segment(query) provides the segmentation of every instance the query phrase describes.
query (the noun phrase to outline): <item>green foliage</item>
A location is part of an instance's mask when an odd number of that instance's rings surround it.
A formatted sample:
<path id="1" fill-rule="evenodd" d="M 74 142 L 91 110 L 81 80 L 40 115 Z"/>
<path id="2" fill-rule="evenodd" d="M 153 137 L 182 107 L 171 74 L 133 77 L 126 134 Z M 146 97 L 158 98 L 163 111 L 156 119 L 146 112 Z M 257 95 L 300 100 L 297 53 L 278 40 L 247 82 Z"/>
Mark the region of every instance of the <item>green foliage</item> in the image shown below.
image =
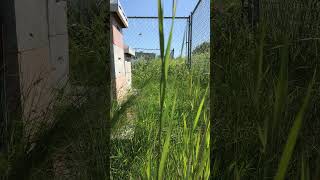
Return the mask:
<path id="1" fill-rule="evenodd" d="M 108 49 L 109 45 L 106 40 L 109 39 L 106 30 L 109 26 L 105 20 L 107 17 L 107 13 L 104 6 L 100 6 L 100 7 L 94 10 L 88 11 L 92 13 L 86 15 L 92 20 L 84 23 L 76 19 L 77 13 L 72 9 L 69 10 L 69 20 L 68 24 L 69 38 L 70 66 L 71 72 L 71 82 L 76 85 L 83 85 L 98 86 L 102 84 L 106 84 L 106 67 L 108 54 L 110 50 Z"/>
<path id="2" fill-rule="evenodd" d="M 158 10 L 159 30 L 160 46 L 161 68 L 160 93 L 160 113 L 159 117 L 158 146 L 158 157 L 157 164 L 159 169 L 158 173 L 156 177 L 161 180 L 163 179 L 163 174 L 164 162 L 166 161 L 168 148 L 169 148 L 170 140 L 170 134 L 168 137 L 165 144 L 164 148 L 164 152 L 161 156 L 161 162 L 160 159 L 161 150 L 162 142 L 161 144 L 162 134 L 162 125 L 164 116 L 166 116 L 165 107 L 164 107 L 166 99 L 166 95 L 168 76 L 169 63 L 170 53 L 172 38 L 174 23 L 174 21 L 176 13 L 176 2 L 175 0 L 173 1 L 172 14 L 172 22 L 170 30 L 168 42 L 166 47 L 164 47 L 165 37 L 164 38 L 163 23 L 163 11 L 162 4 L 161 0 L 158 0 Z M 170 131 L 171 133 L 171 128 Z"/>
<path id="3" fill-rule="evenodd" d="M 208 52 L 210 52 L 210 42 L 205 42 L 203 43 L 198 46 L 193 50 L 193 54 L 202 54 Z"/>
<path id="4" fill-rule="evenodd" d="M 214 163 L 213 170 L 213 179 L 264 179 L 276 177 L 278 168 L 281 173 L 280 179 L 299 179 L 304 172 L 303 178 L 307 176 L 313 179 L 319 178 L 319 173 L 310 171 L 319 167 L 317 162 L 320 153 L 313 148 L 319 146 L 320 141 L 310 139 L 320 139 L 316 132 L 320 124 L 317 107 L 320 95 L 317 90 L 319 81 L 318 75 L 314 78 L 315 83 L 309 94 L 307 88 L 315 70 L 319 71 L 318 60 L 320 42 L 314 38 L 303 40 L 307 37 L 318 37 L 320 31 L 314 28 L 305 28 L 317 26 L 310 13 L 303 10 L 304 6 L 294 6 L 293 1 L 285 3 L 281 1 L 279 5 L 280 9 L 272 9 L 273 5 L 269 7 L 271 11 L 267 11 L 269 2 L 265 1 L 264 11 L 267 15 L 262 14 L 260 23 L 255 30 L 246 25 L 241 17 L 241 7 L 235 6 L 219 13 L 213 14 L 211 18 L 213 30 L 212 42 L 213 46 L 212 55 L 212 90 L 214 95 L 213 108 L 213 135 L 216 139 L 213 144 L 213 154 L 217 155 L 211 158 Z M 301 103 L 307 96 L 311 97 L 303 115 L 296 116 L 301 109 Z M 304 19 L 295 18 L 296 21 L 291 21 L 293 17 L 304 17 Z M 302 164 L 301 154 L 305 155 Z"/>
<path id="5" fill-rule="evenodd" d="M 296 116 L 294 123 L 290 131 L 284 150 L 282 154 L 277 173 L 275 177 L 275 180 L 283 180 L 285 177 L 287 168 L 293 152 L 297 139 L 299 132 L 301 128 L 306 109 L 309 103 L 311 94 L 311 91 L 314 83 L 316 72 L 315 72 L 307 91 L 307 93 L 301 108 L 299 112 Z"/>
<path id="6" fill-rule="evenodd" d="M 195 62 L 191 73 L 183 60 L 169 61 L 168 79 L 166 100 L 165 107 L 165 115 L 163 119 L 163 127 L 162 132 L 167 139 L 171 123 L 172 129 L 170 146 L 163 171 L 165 177 L 169 179 L 181 179 L 185 178 L 194 179 L 198 176 L 207 179 L 209 171 L 209 155 L 210 127 L 208 115 L 209 111 L 209 104 L 208 97 L 205 92 L 209 82 L 208 76 L 209 54 L 202 54 L 194 58 Z M 156 60 L 152 61 L 142 61 L 136 62 L 133 66 L 133 82 L 134 88 L 138 90 L 138 94 L 132 102 L 130 108 L 135 114 L 135 132 L 133 138 L 129 140 L 114 140 L 112 144 L 112 163 L 111 165 L 113 177 L 117 179 L 142 178 L 142 179 L 155 178 L 159 170 L 157 168 L 157 138 L 158 122 L 156 120 L 159 115 L 159 83 L 161 76 L 161 60 Z M 196 128 L 192 131 L 197 115 L 200 114 Z M 201 113 L 198 113 L 202 100 L 204 102 Z M 116 132 L 118 128 L 112 130 Z M 163 137 L 162 142 L 166 142 Z"/>
<path id="7" fill-rule="evenodd" d="M 133 85 L 140 91 L 138 96 L 130 103 L 132 109 L 136 116 L 135 131 L 133 139 L 128 141 L 115 140 L 113 144 L 112 159 L 112 178 L 123 179 L 209 179 L 210 169 L 210 160 L 209 162 L 210 149 L 209 145 L 210 139 L 210 124 L 207 117 L 208 111 L 207 90 L 208 92 L 208 75 L 209 53 L 200 53 L 194 56 L 194 67 L 192 71 L 189 70 L 182 59 L 172 61 L 169 57 L 173 26 L 172 20 L 171 31 L 168 43 L 165 50 L 164 44 L 163 25 L 163 13 L 161 1 L 158 1 L 159 24 L 160 50 L 160 59 L 149 61 L 139 61 L 133 64 Z M 173 21 L 175 13 L 175 3 L 173 6 Z M 165 140 L 161 137 L 166 132 Z M 159 81 L 160 83 L 160 98 L 159 95 Z M 114 127 L 113 131 L 118 131 Z M 131 166 L 127 163 L 130 162 Z"/>

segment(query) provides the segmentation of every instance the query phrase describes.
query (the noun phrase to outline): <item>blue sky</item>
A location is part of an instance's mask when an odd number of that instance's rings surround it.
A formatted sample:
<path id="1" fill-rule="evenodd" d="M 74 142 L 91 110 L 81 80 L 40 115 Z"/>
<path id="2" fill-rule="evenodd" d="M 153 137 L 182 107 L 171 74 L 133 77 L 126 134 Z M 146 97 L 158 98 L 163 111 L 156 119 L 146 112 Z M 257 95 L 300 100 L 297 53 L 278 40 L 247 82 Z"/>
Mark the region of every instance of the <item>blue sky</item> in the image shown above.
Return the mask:
<path id="1" fill-rule="evenodd" d="M 157 16 L 157 1 L 159 0 L 120 0 L 120 2 L 124 8 L 125 11 L 127 16 Z M 188 16 L 193 8 L 194 8 L 198 0 L 178 0 L 177 3 L 177 16 Z M 164 0 L 163 3 L 164 15 L 167 16 L 171 16 L 172 14 L 172 0 Z"/>
<path id="2" fill-rule="evenodd" d="M 154 49 L 159 49 L 158 24 L 157 19 L 129 19 L 129 27 L 123 30 L 124 36 L 124 40 L 126 44 L 133 48 Z M 157 16 L 158 11 L 157 8 L 157 0 L 120 0 L 126 15 L 129 16 Z M 179 56 L 182 49 L 182 47 L 187 21 L 183 19 L 181 20 L 176 19 L 174 25 L 174 29 L 171 49 L 175 49 L 175 57 Z M 198 0 L 177 0 L 177 12 L 176 16 L 189 16 L 191 12 L 197 4 Z M 163 7 L 165 16 L 172 16 L 172 0 L 163 0 Z M 168 37 L 169 32 L 171 24 L 171 19 L 164 19 L 164 32 L 166 37 Z M 209 27 L 203 32 L 208 31 L 204 37 L 202 34 L 194 35 L 198 36 L 197 39 L 209 39 Z M 202 19 L 208 19 L 208 24 L 209 24 L 209 14 L 203 15 L 208 17 L 202 17 L 197 18 L 199 22 L 196 24 L 201 23 L 202 25 Z M 143 50 L 146 52 L 153 52 L 159 55 L 159 50 Z M 183 54 L 184 56 L 186 53 L 186 48 L 184 43 Z M 207 7 L 207 3 L 200 3 L 205 5 Z M 198 9 L 202 11 L 205 9 L 204 8 Z M 209 13 L 209 5 L 207 9 Z M 210 1 L 208 0 L 202 0 L 205 1 Z"/>

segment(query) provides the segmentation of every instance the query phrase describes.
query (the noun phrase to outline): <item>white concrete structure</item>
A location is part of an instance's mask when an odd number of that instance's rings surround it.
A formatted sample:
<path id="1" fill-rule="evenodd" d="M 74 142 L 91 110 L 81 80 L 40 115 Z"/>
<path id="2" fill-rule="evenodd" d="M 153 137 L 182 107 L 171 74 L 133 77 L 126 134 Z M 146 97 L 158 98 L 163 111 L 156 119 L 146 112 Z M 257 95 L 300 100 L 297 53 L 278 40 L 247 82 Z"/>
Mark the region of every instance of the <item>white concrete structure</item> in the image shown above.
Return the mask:
<path id="1" fill-rule="evenodd" d="M 128 22 L 127 18 L 119 1 L 120 0 L 111 0 L 110 8 L 111 12 L 111 34 L 112 44 L 111 49 L 112 73 L 111 71 L 112 77 L 113 95 L 115 100 L 122 101 L 127 94 L 127 93 L 131 88 L 131 63 L 125 60 L 125 52 L 126 46 L 123 39 L 122 28 L 128 28 Z"/>
<path id="2" fill-rule="evenodd" d="M 117 14 L 117 15 L 120 19 L 123 24 L 127 29 L 128 25 L 128 20 L 122 7 L 119 0 L 111 0 L 111 3 L 110 8 L 111 12 L 113 12 Z"/>
<path id="3" fill-rule="evenodd" d="M 135 56 L 135 51 L 129 47 L 127 45 L 125 48 L 124 54 L 125 52 L 125 73 L 128 87 L 131 87 L 132 85 L 132 74 L 131 69 L 132 61 Z"/>
<path id="4" fill-rule="evenodd" d="M 4 55 L 0 63 L 5 64 L 7 69 L 3 78 L 8 82 L 3 89 L 8 95 L 8 100 L 6 103 L 10 106 L 10 111 L 17 113 L 21 110 L 24 121 L 36 121 L 44 119 L 49 119 L 52 100 L 57 89 L 61 88 L 67 83 L 69 71 L 67 16 L 66 8 L 67 1 L 45 0 L 30 0 L 26 1 L 12 0 L 2 0 L 0 4 L 5 10 L 1 12 L 4 20 L 3 25 L 5 30 L 3 36 L 7 38 L 2 41 L 4 45 L 3 49 Z M 20 110 L 14 109 L 14 106 L 20 106 Z M 15 77 L 13 80 L 11 77 Z"/>

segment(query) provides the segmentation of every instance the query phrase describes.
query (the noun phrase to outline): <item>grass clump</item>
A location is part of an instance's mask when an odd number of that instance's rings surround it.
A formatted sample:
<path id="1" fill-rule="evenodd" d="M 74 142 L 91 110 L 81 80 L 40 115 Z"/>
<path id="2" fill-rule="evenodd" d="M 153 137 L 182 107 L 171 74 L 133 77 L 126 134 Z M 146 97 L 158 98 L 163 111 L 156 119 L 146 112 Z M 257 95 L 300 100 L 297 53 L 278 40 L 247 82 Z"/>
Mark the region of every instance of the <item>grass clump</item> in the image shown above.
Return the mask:
<path id="1" fill-rule="evenodd" d="M 204 172 L 208 175 L 209 159 L 209 141 L 210 127 L 208 115 L 209 111 L 209 106 L 208 95 L 205 95 L 206 89 L 208 85 L 208 76 L 207 74 L 209 62 L 209 54 L 199 57 L 199 64 L 195 63 L 192 72 L 189 71 L 183 60 L 175 61 L 170 60 L 168 75 L 167 97 L 165 105 L 166 113 L 163 123 L 162 133 L 164 134 L 161 139 L 162 143 L 161 150 L 165 144 L 169 144 L 168 138 L 170 133 L 170 148 L 167 149 L 167 159 L 163 165 L 163 176 L 170 179 L 181 178 L 194 177 Z M 156 120 L 159 115 L 159 86 L 161 59 L 152 61 L 140 61 L 135 63 L 133 67 L 133 84 L 138 93 L 128 109 L 135 113 L 135 132 L 132 139 L 122 140 L 112 140 L 112 156 L 111 160 L 112 172 L 115 179 L 129 179 L 130 175 L 133 178 L 155 178 L 158 172 L 157 165 L 157 135 L 159 126 Z M 203 101 L 203 105 L 201 110 L 198 109 Z M 127 121 L 125 115 L 121 121 Z M 198 122 L 193 130 L 197 118 Z"/>
<path id="2" fill-rule="evenodd" d="M 319 136 L 316 132 L 320 121 L 316 114 L 319 96 L 318 86 L 319 76 L 315 71 L 319 73 L 318 58 L 320 41 L 315 39 L 320 35 L 320 31 L 312 28 L 317 26 L 312 16 L 303 9 L 310 6 L 311 1 L 305 4 L 294 1 L 282 1 L 276 4 L 261 0 L 261 12 L 260 21 L 256 28 L 251 28 L 242 18 L 242 8 L 234 3 L 232 7 L 224 7 L 217 13 L 213 13 L 211 18 L 214 37 L 212 37 L 213 44 L 212 69 L 213 75 L 212 88 L 215 99 L 213 103 L 213 136 L 217 139 L 213 145 L 213 179 L 298 179 L 302 177 L 312 179 L 319 179 L 319 171 L 309 171 L 318 167 L 319 152 L 313 147 L 319 147 Z M 298 18 L 292 19 L 292 17 L 303 17 L 303 20 Z M 306 24 L 310 24 L 310 29 L 306 28 Z M 273 18 L 275 14 L 278 18 Z"/>
<path id="3" fill-rule="evenodd" d="M 142 61 L 136 62 L 133 66 L 133 84 L 135 88 L 139 90 L 139 94 L 132 103 L 131 107 L 136 115 L 136 119 L 135 133 L 132 139 L 124 141 L 114 140 L 117 142 L 113 145 L 112 168 L 113 178 L 126 179 L 131 178 L 138 179 L 209 179 L 210 168 L 209 161 L 210 149 L 209 145 L 210 139 L 210 123 L 208 117 L 208 102 L 207 98 L 208 84 L 207 72 L 208 74 L 209 53 L 199 53 L 195 61 L 195 67 L 190 72 L 182 59 L 172 61 L 169 57 L 173 26 L 172 21 L 171 29 L 166 48 L 164 44 L 162 1 L 158 0 L 160 50 L 160 59 L 149 61 Z M 174 0 L 173 9 L 173 20 L 175 15 L 176 5 Z M 122 162 L 126 162 L 127 166 L 124 168 Z M 127 144 L 132 144 L 130 149 L 122 147 L 131 146 Z"/>

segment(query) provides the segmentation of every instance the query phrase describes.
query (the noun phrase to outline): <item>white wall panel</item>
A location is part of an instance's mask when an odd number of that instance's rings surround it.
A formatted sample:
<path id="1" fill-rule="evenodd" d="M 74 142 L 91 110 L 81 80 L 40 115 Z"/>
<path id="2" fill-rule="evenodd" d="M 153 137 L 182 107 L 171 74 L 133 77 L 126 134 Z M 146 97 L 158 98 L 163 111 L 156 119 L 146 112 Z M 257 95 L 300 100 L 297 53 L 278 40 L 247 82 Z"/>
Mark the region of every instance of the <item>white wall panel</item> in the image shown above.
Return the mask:
<path id="1" fill-rule="evenodd" d="M 16 27 L 18 44 L 18 51 L 24 51 L 33 49 L 38 48 L 46 47 L 48 44 L 48 32 L 47 9 L 47 0 L 15 0 L 16 23 Z"/>
<path id="2" fill-rule="evenodd" d="M 57 36 L 50 37 L 50 63 L 52 71 L 52 77 L 53 85 L 56 89 L 61 83 L 63 85 L 67 81 L 69 70 L 69 63 L 68 58 L 69 60 L 68 41 L 68 36 L 66 35 L 55 35 Z"/>
<path id="3" fill-rule="evenodd" d="M 58 1 L 58 2 L 55 0 L 48 0 L 48 9 L 49 27 L 49 35 L 57 35 L 66 34 L 68 33 L 67 28 L 67 6 L 66 1 Z"/>

